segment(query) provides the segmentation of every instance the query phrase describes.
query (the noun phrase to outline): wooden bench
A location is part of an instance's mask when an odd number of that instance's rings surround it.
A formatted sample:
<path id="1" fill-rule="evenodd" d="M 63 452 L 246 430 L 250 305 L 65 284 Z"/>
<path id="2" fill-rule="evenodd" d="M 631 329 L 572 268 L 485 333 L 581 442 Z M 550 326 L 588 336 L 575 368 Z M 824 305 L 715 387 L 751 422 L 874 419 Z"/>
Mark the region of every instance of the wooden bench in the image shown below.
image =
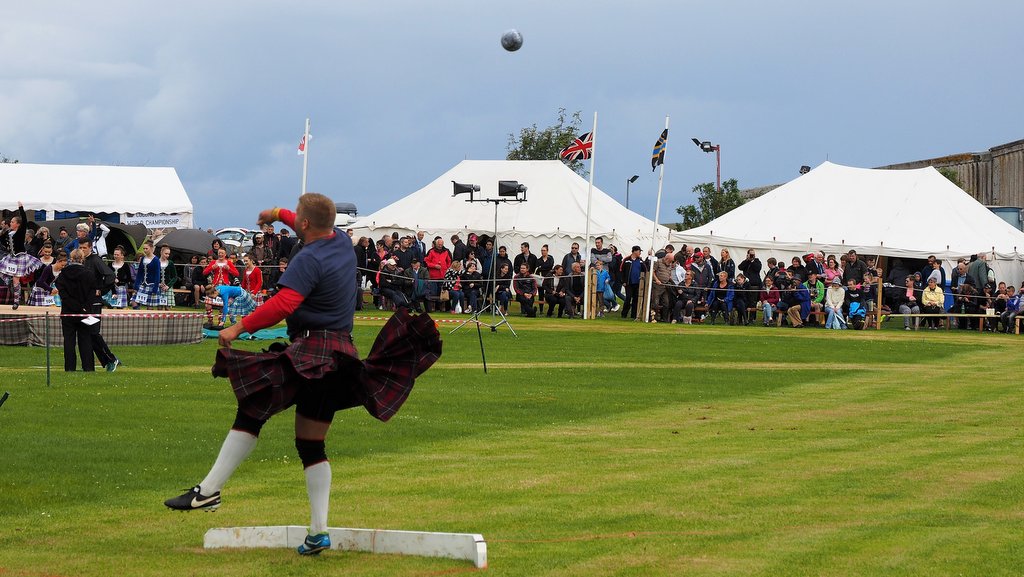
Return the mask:
<path id="1" fill-rule="evenodd" d="M 950 313 L 892 313 L 884 316 L 888 318 L 904 317 L 911 318 L 937 318 L 941 320 L 947 330 L 952 330 L 952 325 L 949 319 L 956 318 L 998 319 L 998 315 L 978 314 Z M 978 328 L 979 332 L 984 332 L 985 322 L 978 322 Z"/>

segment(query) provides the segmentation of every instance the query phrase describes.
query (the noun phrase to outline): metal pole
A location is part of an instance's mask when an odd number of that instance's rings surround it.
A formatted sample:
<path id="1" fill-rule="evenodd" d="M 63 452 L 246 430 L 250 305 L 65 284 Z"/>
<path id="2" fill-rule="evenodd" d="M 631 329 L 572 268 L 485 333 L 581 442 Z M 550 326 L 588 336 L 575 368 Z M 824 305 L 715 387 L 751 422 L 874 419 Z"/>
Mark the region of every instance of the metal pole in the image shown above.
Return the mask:
<path id="1" fill-rule="evenodd" d="M 46 311 L 46 316 L 44 322 L 44 341 L 46 361 L 46 386 L 49 387 L 51 383 L 50 365 L 49 328 L 49 322 L 50 316 L 49 311 Z"/>
<path id="2" fill-rule="evenodd" d="M 307 175 L 308 161 L 310 146 L 309 138 L 310 120 L 308 117 L 305 124 L 304 139 L 302 185 L 302 192 L 300 193 L 305 194 L 307 190 Z"/>
<path id="3" fill-rule="evenodd" d="M 662 189 L 665 166 L 663 161 L 660 166 L 661 169 L 659 175 L 657 200 L 654 227 L 652 234 L 651 248 L 648 257 L 648 268 L 645 295 L 646 293 L 643 322 L 650 322 L 651 299 L 653 286 L 653 266 L 656 259 L 654 255 L 658 235 L 658 231 L 660 216 L 660 204 L 662 196 Z M 669 130 L 669 116 L 666 116 L 665 123 L 665 130 Z M 667 138 L 666 140 L 664 151 L 667 152 Z"/>
<path id="4" fill-rule="evenodd" d="M 496 312 L 498 310 L 497 293 L 496 261 L 498 250 L 498 242 L 497 238 L 498 224 L 498 216 L 497 209 L 499 201 L 495 199 L 494 203 L 494 237 L 491 256 L 492 282 L 492 332 L 496 332 L 495 322 Z"/>
<path id="5" fill-rule="evenodd" d="M 591 160 L 588 190 L 588 198 L 586 218 L 583 263 L 582 270 L 584 274 L 583 317 L 584 320 L 588 320 L 590 312 L 589 301 L 590 287 L 588 270 L 589 270 L 590 251 L 589 247 L 592 198 L 593 185 L 595 172 L 596 147 L 597 139 L 597 125 L 598 115 L 596 111 L 594 113 L 594 124 L 592 134 L 592 144 L 590 162 Z"/>
<path id="6" fill-rule="evenodd" d="M 716 157 L 716 175 L 717 191 L 720 195 L 721 191 L 720 168 L 720 149 L 721 145 L 715 145 Z"/>
<path id="7" fill-rule="evenodd" d="M 627 182 L 626 191 L 626 199 L 625 206 L 628 210 L 629 202 L 629 188 L 631 183 L 629 179 L 627 179 L 626 184 Z"/>
<path id="8" fill-rule="evenodd" d="M 477 323 L 478 337 L 480 345 L 483 365 L 483 370 L 485 374 L 487 373 L 486 356 L 485 357 L 484 345 L 482 339 L 482 334 L 479 321 Z"/>

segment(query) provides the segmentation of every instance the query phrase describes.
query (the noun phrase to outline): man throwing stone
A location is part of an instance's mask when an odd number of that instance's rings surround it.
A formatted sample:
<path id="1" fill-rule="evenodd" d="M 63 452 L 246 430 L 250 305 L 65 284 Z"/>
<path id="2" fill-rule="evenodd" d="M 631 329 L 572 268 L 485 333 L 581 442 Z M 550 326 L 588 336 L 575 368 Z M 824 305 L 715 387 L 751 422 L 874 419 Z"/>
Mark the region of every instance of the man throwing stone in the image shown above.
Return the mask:
<path id="1" fill-rule="evenodd" d="M 179 510 L 213 509 L 220 505 L 222 487 L 255 446 L 262 426 L 273 415 L 295 405 L 295 445 L 303 465 L 311 511 L 310 531 L 297 553 L 312 556 L 331 546 L 327 526 L 331 473 L 324 442 L 336 411 L 363 405 L 375 418 L 385 422 L 399 410 L 417 378 L 441 356 L 441 343 L 434 321 L 427 315 L 411 317 L 405 309 L 396 313 L 380 332 L 366 361 L 360 361 L 351 339 L 357 287 L 351 280 L 355 275 L 355 256 L 349 236 L 333 228 L 335 203 L 319 193 L 302 194 L 295 212 L 277 208 L 260 212 L 259 225 L 279 220 L 294 231 L 304 244 L 278 281 L 279 292 L 251 315 L 221 332 L 213 375 L 229 378 L 239 404 L 236 416 L 211 470 L 199 484 L 180 496 L 165 500 L 166 507 Z M 233 350 L 230 343 L 244 331 L 251 333 L 286 319 L 291 345 L 276 343 L 267 351 L 257 353 Z"/>

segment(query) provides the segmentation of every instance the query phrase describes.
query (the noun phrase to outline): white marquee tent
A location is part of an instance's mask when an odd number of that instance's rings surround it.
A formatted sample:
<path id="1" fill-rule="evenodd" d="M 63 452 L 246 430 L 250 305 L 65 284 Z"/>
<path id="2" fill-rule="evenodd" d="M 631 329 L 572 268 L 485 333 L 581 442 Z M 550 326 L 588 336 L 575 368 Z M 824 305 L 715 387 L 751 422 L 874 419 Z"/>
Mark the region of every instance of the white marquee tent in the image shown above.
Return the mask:
<path id="1" fill-rule="evenodd" d="M 122 224 L 143 224 L 150 228 L 170 227 L 191 228 L 193 219 L 193 206 L 174 168 L 166 167 L 141 167 L 31 164 L 23 163 L 0 163 L 0 204 L 7 209 L 15 209 L 19 200 L 23 202 L 27 210 L 47 210 L 47 220 L 53 220 L 58 212 L 120 213 Z"/>
<path id="2" fill-rule="evenodd" d="M 497 211 L 499 245 L 507 246 L 510 255 L 518 254 L 518 243 L 529 242 L 533 253 L 539 254 L 540 244 L 549 244 L 550 253 L 558 261 L 569 249 L 572 242 L 585 243 L 588 182 L 559 161 L 464 160 L 424 187 L 393 203 L 355 222 L 352 226 L 356 236 L 368 236 L 375 239 L 389 232 L 410 233 L 423 229 L 430 237 L 441 236 L 450 249 L 450 235 L 458 233 L 465 242 L 469 232 L 492 235 L 496 224 L 493 204 L 466 202 L 468 195 L 453 196 L 453 181 L 465 184 L 475 184 L 481 187 L 475 198 L 498 198 L 497 185 L 498 180 L 514 180 L 528 187 L 525 202 L 500 204 Z M 646 251 L 652 244 L 654 222 L 627 209 L 595 186 L 592 197 L 590 237 L 604 236 L 606 245 L 615 244 L 622 253 L 627 253 L 632 245 L 639 245 Z M 669 230 L 659 225 L 657 241 L 661 246 L 666 242 Z"/>
<path id="3" fill-rule="evenodd" d="M 947 271 L 957 258 L 985 252 L 999 279 L 1018 284 L 1024 277 L 1024 233 L 1007 223 L 931 167 L 911 170 L 862 169 L 825 162 L 808 173 L 755 199 L 700 227 L 672 234 L 672 240 L 678 244 L 709 246 L 715 251 L 728 247 L 736 263 L 744 258 L 747 249 L 755 248 L 762 263 L 771 255 L 789 264 L 790 257 L 815 250 L 838 255 L 854 249 L 858 254 L 920 259 L 933 255 L 943 260 Z"/>

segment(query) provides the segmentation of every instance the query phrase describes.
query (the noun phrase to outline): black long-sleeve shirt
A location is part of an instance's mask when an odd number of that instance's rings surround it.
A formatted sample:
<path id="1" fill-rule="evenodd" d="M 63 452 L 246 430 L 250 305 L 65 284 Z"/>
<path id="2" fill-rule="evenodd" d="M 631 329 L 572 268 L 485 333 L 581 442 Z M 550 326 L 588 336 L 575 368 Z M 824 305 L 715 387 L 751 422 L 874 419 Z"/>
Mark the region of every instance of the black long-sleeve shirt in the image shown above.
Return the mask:
<path id="1" fill-rule="evenodd" d="M 61 314 L 80 314 L 88 312 L 94 298 L 94 278 L 92 272 L 82 265 L 77 263 L 69 263 L 61 272 L 55 281 L 61 301 Z"/>
<path id="2" fill-rule="evenodd" d="M 18 230 L 13 232 L 9 232 L 4 236 L 8 237 L 4 239 L 5 249 L 12 254 L 18 254 L 26 251 L 25 239 L 27 228 L 27 216 L 23 207 L 19 206 L 18 214 L 21 220 Z"/>

